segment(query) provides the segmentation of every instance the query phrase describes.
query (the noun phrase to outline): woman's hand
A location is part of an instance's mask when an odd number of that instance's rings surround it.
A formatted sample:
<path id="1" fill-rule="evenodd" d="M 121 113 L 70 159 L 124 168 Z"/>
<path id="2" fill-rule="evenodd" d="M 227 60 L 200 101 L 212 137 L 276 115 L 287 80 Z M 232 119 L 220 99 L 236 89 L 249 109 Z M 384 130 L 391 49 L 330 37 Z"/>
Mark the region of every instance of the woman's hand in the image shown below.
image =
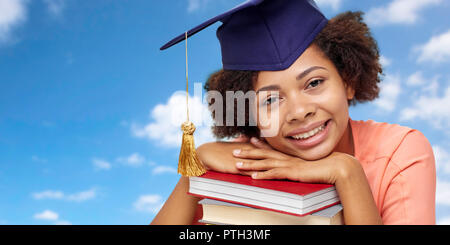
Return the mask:
<path id="1" fill-rule="evenodd" d="M 256 147 L 249 149 L 237 149 L 233 151 L 233 155 L 239 160 L 236 163 L 236 168 L 242 171 L 249 173 L 253 172 L 252 177 L 255 179 L 286 179 L 303 182 L 335 184 L 339 179 L 344 178 L 349 175 L 353 168 L 361 168 L 359 162 L 352 156 L 338 152 L 334 152 L 322 159 L 314 161 L 306 161 L 296 157 L 282 153 L 274 149 L 262 140 L 252 138 L 250 142 Z"/>
<path id="2" fill-rule="evenodd" d="M 246 140 L 241 140 L 234 142 L 216 142 L 206 143 L 200 146 L 196 150 L 197 154 L 200 160 L 207 170 L 212 170 L 224 173 L 230 173 L 237 174 L 250 175 L 254 172 L 243 171 L 237 168 L 235 164 L 240 159 L 233 156 L 232 151 L 237 148 L 247 150 L 255 149 L 257 148 Z"/>

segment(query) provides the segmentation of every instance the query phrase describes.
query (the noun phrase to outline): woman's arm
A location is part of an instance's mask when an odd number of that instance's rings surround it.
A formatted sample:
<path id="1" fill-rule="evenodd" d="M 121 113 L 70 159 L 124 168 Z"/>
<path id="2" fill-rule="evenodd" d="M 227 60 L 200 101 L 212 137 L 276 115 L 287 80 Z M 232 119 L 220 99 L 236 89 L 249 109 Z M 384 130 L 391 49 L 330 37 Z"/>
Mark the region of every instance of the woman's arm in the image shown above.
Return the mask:
<path id="1" fill-rule="evenodd" d="M 200 199 L 196 197 L 187 194 L 189 187 L 189 177 L 181 177 L 179 181 L 170 196 L 161 209 L 155 217 L 151 223 L 151 225 L 188 225 L 192 224 L 196 213 L 197 204 Z"/>
<path id="2" fill-rule="evenodd" d="M 339 172 L 335 184 L 341 203 L 344 208 L 344 220 L 346 225 L 382 225 L 383 223 L 375 202 L 365 174 L 359 162 L 355 159 L 350 159 L 353 157 L 345 157 L 340 163 Z"/>

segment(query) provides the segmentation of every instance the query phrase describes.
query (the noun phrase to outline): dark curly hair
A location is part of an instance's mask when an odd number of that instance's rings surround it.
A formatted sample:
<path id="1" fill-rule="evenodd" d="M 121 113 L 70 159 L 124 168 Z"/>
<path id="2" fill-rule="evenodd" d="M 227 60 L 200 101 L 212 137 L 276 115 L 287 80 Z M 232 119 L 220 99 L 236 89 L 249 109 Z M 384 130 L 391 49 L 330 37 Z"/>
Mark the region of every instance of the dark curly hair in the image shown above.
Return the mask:
<path id="1" fill-rule="evenodd" d="M 316 37 L 311 45 L 316 45 L 323 53 L 327 57 L 333 62 L 344 82 L 355 90 L 355 95 L 353 99 L 348 101 L 349 106 L 374 100 L 379 96 L 379 89 L 378 85 L 382 72 L 382 68 L 379 62 L 379 51 L 376 40 L 372 36 L 368 27 L 363 20 L 363 12 L 345 12 L 336 16 L 329 21 L 327 25 Z M 204 87 L 206 91 L 216 90 L 226 99 L 226 91 L 241 91 L 245 93 L 253 89 L 253 85 L 258 76 L 258 71 L 248 71 L 220 70 L 210 75 Z M 212 129 L 213 133 L 217 138 L 236 137 L 240 135 L 244 135 L 248 137 L 259 137 L 259 129 L 255 126 L 222 126 L 216 122 Z M 246 125 L 249 125 L 249 103 L 246 99 L 245 111 Z M 237 125 L 236 121 L 237 113 L 237 104 L 235 100 L 234 105 L 234 125 Z M 226 103 L 223 103 L 223 118 L 226 118 Z M 215 103 L 213 99 L 208 102 L 210 106 Z M 213 119 L 216 113 L 212 111 Z"/>

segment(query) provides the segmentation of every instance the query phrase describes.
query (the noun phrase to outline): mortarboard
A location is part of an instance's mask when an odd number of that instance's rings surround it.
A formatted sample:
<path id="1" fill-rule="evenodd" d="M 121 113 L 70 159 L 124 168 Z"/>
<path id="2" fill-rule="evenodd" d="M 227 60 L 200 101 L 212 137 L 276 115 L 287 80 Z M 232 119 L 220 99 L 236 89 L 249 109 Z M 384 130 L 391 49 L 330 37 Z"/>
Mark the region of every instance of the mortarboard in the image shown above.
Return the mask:
<path id="1" fill-rule="evenodd" d="M 328 22 L 313 0 L 249 0 L 228 11 L 210 19 L 187 32 L 187 37 L 191 36 L 221 20 L 222 24 L 217 30 L 217 37 L 220 41 L 222 57 L 223 69 L 230 70 L 252 70 L 256 71 L 263 70 L 283 70 L 289 67 L 304 51 Z M 186 36 L 184 33 L 176 37 L 160 48 L 162 51 L 184 40 Z"/>
<path id="2" fill-rule="evenodd" d="M 316 36 L 326 25 L 328 21 L 320 11 L 313 0 L 249 0 L 228 11 L 208 20 L 194 28 L 176 37 L 160 48 L 162 51 L 186 39 L 186 96 L 188 100 L 187 53 L 187 38 L 221 20 L 222 24 L 217 30 L 217 37 L 220 41 L 222 57 L 223 69 L 228 70 L 249 70 L 258 71 L 262 70 L 273 71 L 287 69 L 305 50 L 312 42 Z M 189 113 L 187 109 L 187 120 L 182 126 L 183 135 L 178 167 L 178 172 L 185 176 L 199 176 L 207 171 L 199 160 L 195 150 L 193 135 L 196 127 L 189 120 Z"/>

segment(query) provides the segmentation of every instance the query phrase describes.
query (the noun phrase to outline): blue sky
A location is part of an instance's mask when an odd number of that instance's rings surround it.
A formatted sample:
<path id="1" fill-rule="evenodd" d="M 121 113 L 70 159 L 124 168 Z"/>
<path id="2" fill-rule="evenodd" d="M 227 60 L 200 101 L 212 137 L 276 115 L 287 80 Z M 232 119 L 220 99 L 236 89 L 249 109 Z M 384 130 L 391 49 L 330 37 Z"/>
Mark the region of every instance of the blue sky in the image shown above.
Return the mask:
<path id="1" fill-rule="evenodd" d="M 179 115 L 183 96 L 176 92 L 185 89 L 185 67 L 184 45 L 177 45 L 163 52 L 158 48 L 170 39 L 205 20 L 238 4 L 241 0 L 170 0 L 166 1 L 126 0 L 0 0 L 0 224 L 148 224 L 178 181 L 176 169 L 181 134 L 178 121 L 185 114 Z M 428 138 L 434 149 L 438 173 L 437 223 L 450 224 L 450 80 L 450 2 L 446 0 L 394 0 L 372 1 L 340 0 L 318 0 L 319 5 L 328 18 L 347 10 L 362 10 L 379 45 L 386 74 L 381 86 L 381 96 L 376 101 L 350 108 L 350 116 L 356 120 L 373 120 L 399 124 L 420 130 Z M 204 83 L 209 74 L 221 68 L 220 48 L 215 36 L 217 24 L 189 39 L 189 72 L 193 91 L 193 82 Z M 196 145 L 212 140 L 207 125 L 198 125 Z M 196 97 L 191 97 L 193 114 L 199 112 L 201 118 L 205 105 Z"/>

